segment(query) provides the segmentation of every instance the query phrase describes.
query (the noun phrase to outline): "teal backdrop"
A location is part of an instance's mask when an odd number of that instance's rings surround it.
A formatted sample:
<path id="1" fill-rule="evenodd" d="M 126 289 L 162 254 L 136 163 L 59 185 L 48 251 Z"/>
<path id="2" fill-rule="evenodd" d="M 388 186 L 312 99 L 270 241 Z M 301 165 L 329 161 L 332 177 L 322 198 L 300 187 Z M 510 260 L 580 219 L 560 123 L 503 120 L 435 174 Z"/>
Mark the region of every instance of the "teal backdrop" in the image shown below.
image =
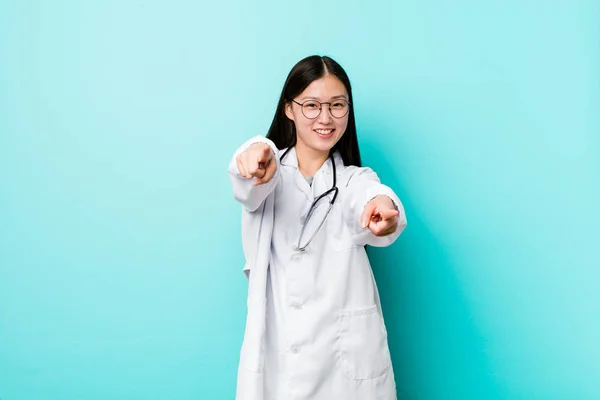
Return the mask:
<path id="1" fill-rule="evenodd" d="M 409 226 L 393 247 L 371 250 L 374 271 L 379 284 L 400 400 L 525 399 L 600 400 L 600 3 L 596 1 L 425 1 L 321 2 L 67 1 L 5 1 L 0 2 L 0 400 L 232 399 L 245 320 L 246 283 L 240 239 L 240 207 L 233 199 L 226 169 L 233 151 L 249 137 L 266 134 L 286 75 L 295 63 L 308 54 L 331 55 L 348 70 L 353 87 L 362 157 L 404 201 Z"/>

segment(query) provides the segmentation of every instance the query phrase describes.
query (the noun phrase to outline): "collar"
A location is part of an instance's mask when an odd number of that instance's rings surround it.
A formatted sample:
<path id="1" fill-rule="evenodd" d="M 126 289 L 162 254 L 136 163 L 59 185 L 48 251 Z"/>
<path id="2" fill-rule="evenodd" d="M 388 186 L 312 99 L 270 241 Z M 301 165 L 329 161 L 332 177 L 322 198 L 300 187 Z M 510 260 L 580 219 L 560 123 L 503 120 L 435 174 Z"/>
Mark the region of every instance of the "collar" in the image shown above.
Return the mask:
<path id="1" fill-rule="evenodd" d="M 295 147 L 292 147 L 288 152 L 281 162 L 282 165 L 298 168 L 298 162 Z M 342 157 L 339 151 L 335 151 L 333 155 L 333 159 L 335 163 L 336 171 L 336 175 L 340 176 L 345 168 Z M 333 170 L 329 156 L 319 170 L 332 175 Z M 283 155 L 287 151 L 287 147 L 278 152 Z"/>

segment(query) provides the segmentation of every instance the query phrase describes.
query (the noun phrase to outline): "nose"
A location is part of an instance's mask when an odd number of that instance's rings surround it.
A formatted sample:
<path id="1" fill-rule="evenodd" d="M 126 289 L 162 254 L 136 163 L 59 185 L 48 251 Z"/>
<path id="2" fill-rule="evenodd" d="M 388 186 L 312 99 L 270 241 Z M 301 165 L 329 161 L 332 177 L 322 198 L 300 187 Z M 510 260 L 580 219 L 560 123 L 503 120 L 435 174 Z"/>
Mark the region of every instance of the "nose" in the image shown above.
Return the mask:
<path id="1" fill-rule="evenodd" d="M 322 103 L 321 106 L 321 111 L 318 118 L 318 122 L 324 125 L 326 125 L 330 123 L 332 119 L 332 116 L 330 110 L 330 104 L 328 103 Z"/>

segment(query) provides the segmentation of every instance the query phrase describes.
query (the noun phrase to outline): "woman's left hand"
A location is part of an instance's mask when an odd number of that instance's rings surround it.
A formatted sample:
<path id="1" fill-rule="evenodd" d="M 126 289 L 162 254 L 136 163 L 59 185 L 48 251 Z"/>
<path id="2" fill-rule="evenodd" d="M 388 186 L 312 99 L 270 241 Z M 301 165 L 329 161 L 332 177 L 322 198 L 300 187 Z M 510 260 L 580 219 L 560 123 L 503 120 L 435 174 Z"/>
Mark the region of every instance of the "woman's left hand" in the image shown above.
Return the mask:
<path id="1" fill-rule="evenodd" d="M 398 218 L 399 212 L 395 207 L 393 201 L 388 196 L 382 195 L 378 195 L 366 204 L 361 217 L 361 225 L 363 229 L 368 227 L 375 236 L 386 236 L 395 232 L 398 225 Z"/>

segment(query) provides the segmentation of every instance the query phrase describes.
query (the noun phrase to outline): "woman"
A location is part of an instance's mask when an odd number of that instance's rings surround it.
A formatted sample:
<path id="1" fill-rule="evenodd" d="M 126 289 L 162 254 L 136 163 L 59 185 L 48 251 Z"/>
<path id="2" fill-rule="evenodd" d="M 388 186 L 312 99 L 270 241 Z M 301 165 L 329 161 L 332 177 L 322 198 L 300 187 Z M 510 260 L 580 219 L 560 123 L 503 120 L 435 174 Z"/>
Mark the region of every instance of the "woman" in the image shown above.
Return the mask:
<path id="1" fill-rule="evenodd" d="M 236 151 L 229 167 L 234 196 L 242 205 L 242 239 L 246 261 L 244 271 L 249 279 L 247 320 L 238 373 L 237 400 L 264 400 L 310 399 L 314 400 L 395 399 L 395 383 L 377 288 L 364 245 L 387 246 L 394 242 L 407 224 L 401 201 L 390 188 L 382 184 L 371 169 L 361 167 L 350 82 L 343 68 L 329 57 L 312 56 L 299 61 L 288 74 L 268 136 L 252 138 Z"/>

